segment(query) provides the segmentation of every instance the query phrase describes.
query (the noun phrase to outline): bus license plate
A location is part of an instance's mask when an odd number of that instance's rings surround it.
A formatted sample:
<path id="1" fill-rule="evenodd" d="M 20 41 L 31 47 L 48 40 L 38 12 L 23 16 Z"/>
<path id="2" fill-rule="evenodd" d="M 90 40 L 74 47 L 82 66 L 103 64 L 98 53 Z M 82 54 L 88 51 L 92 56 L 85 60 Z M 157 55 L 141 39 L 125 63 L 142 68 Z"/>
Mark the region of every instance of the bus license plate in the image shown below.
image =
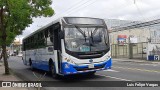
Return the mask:
<path id="1" fill-rule="evenodd" d="M 90 64 L 89 66 L 88 64 L 88 68 L 94 68 L 94 64 Z"/>

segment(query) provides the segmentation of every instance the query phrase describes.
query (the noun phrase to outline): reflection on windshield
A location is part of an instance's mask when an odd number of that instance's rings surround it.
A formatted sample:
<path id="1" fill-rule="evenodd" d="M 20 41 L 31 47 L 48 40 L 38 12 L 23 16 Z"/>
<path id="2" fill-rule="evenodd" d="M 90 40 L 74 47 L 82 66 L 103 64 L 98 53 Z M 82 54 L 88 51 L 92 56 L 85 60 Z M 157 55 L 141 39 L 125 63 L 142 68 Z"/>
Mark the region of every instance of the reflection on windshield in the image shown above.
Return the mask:
<path id="1" fill-rule="evenodd" d="M 106 45 L 108 41 L 108 38 L 106 38 L 107 34 L 106 33 L 106 29 L 102 28 L 82 28 L 77 27 L 73 28 L 66 28 L 64 29 L 65 33 L 65 40 L 66 48 L 71 51 L 78 52 L 84 52 L 95 51 L 99 51 L 107 49 L 107 45 Z"/>

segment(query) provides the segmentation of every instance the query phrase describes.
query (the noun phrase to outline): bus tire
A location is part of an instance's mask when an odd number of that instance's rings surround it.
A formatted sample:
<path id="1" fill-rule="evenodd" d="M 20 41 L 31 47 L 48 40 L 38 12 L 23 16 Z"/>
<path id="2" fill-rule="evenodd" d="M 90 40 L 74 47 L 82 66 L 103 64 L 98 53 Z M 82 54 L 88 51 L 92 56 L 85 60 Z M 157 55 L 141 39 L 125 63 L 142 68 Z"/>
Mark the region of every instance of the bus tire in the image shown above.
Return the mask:
<path id="1" fill-rule="evenodd" d="M 32 62 L 30 58 L 29 61 L 29 66 L 30 66 L 32 71 L 34 71 L 34 67 L 32 66 Z"/>
<path id="2" fill-rule="evenodd" d="M 58 75 L 56 73 L 56 69 L 54 64 L 52 63 L 54 62 L 50 62 L 49 66 L 50 70 L 50 73 L 53 78 L 57 79 L 58 77 Z"/>
<path id="3" fill-rule="evenodd" d="M 30 58 L 29 61 L 29 66 L 32 66 L 32 62 Z"/>

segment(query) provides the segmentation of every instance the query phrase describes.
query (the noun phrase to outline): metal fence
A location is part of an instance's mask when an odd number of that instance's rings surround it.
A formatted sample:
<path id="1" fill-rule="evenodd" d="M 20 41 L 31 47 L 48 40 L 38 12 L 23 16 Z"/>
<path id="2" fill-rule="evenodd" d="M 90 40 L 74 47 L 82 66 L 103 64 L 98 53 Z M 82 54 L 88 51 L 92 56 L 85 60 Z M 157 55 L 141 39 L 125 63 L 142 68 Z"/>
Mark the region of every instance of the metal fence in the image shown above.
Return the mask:
<path id="1" fill-rule="evenodd" d="M 125 43 L 124 45 L 112 44 L 111 47 L 111 54 L 113 58 L 126 58 L 141 59 L 146 59 L 147 57 L 146 52 L 147 54 L 147 49 L 146 51 L 147 46 L 147 42 L 141 42 L 143 43 L 139 43 L 133 44 Z M 130 48 L 129 46 L 130 44 Z"/>

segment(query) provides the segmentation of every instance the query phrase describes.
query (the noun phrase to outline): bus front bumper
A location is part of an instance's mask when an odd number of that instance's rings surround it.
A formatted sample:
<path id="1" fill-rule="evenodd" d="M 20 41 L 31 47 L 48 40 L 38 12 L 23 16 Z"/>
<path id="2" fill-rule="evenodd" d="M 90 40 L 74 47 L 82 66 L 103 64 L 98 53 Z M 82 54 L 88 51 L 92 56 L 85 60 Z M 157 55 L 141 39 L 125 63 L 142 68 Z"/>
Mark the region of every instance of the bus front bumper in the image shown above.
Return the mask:
<path id="1" fill-rule="evenodd" d="M 110 57 L 110 59 L 105 61 L 105 62 L 98 64 L 94 64 L 94 68 L 89 68 L 88 65 L 76 66 L 78 65 L 72 65 L 66 62 L 62 63 L 62 69 L 61 72 L 62 70 L 61 74 L 66 75 L 76 74 L 83 73 L 91 72 L 95 71 L 99 71 L 104 70 L 111 69 L 112 64 L 112 60 Z"/>

